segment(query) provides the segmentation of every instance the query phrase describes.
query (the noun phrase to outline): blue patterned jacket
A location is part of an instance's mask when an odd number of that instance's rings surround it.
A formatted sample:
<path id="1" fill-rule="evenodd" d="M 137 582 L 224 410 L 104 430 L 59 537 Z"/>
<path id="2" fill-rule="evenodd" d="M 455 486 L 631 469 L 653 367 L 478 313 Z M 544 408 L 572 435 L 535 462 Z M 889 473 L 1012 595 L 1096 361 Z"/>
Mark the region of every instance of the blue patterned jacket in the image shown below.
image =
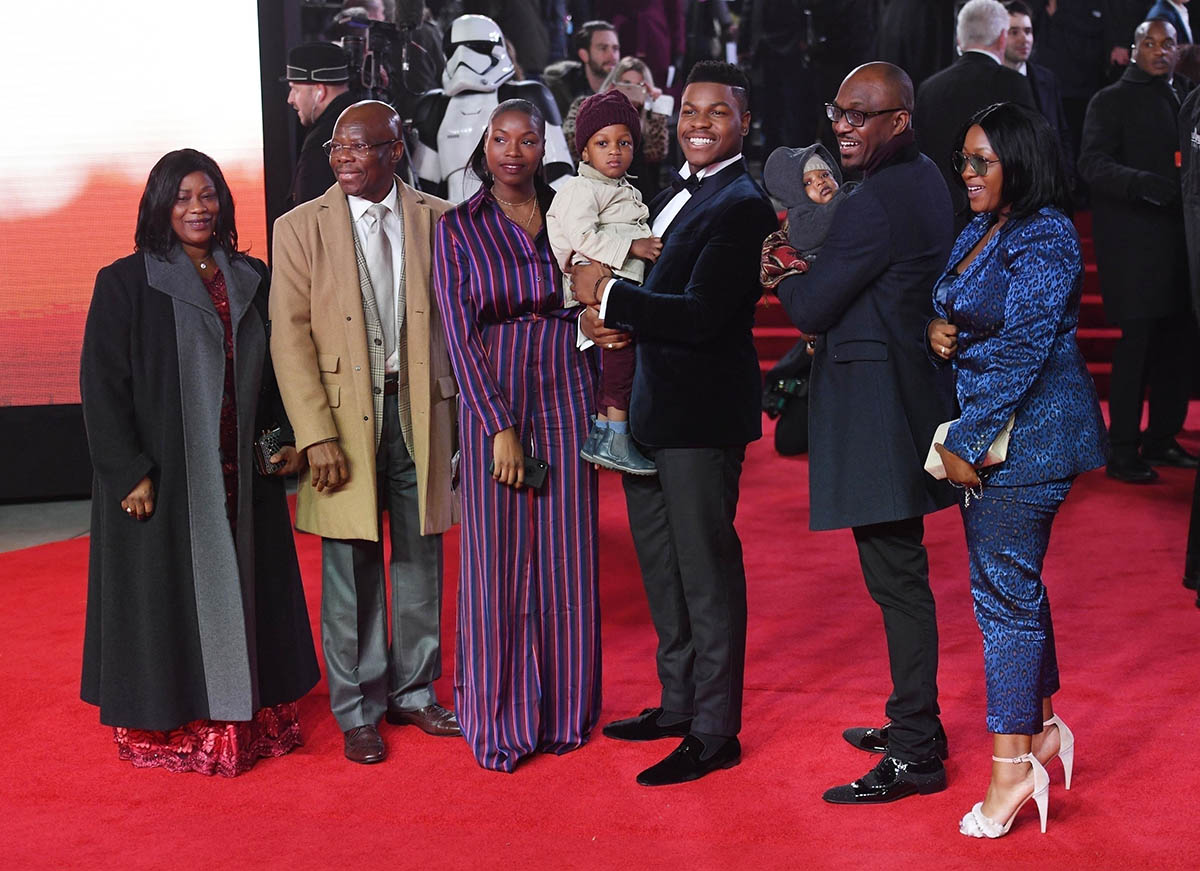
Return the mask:
<path id="1" fill-rule="evenodd" d="M 1071 221 L 1060 211 L 1048 207 L 1033 215 L 1008 222 L 988 243 L 963 274 L 950 285 L 944 302 L 934 301 L 939 314 L 958 326 L 958 352 L 952 361 L 957 375 L 956 391 L 962 419 L 950 428 L 945 447 L 970 462 L 979 463 L 1009 417 L 1016 413 L 1006 461 L 981 473 L 990 486 L 1016 486 L 1066 479 L 1106 463 L 1107 437 L 1093 382 L 1075 340 L 1082 287 L 1083 267 L 1077 234 Z M 979 215 L 960 233 L 948 262 L 952 269 L 988 230 L 989 216 Z"/>

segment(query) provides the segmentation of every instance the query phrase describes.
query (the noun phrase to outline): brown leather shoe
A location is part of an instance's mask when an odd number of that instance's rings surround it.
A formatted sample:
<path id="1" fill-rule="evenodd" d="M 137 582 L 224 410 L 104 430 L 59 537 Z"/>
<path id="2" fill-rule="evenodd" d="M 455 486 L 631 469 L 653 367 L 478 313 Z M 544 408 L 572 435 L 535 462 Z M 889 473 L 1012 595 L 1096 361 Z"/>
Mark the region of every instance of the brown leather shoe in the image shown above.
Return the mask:
<path id="1" fill-rule="evenodd" d="M 381 762 L 386 758 L 387 749 L 376 727 L 368 724 L 347 730 L 344 734 L 344 752 L 347 759 L 354 762 L 364 764 L 371 764 Z"/>
<path id="2" fill-rule="evenodd" d="M 387 722 L 394 725 L 415 725 L 430 735 L 439 736 L 458 737 L 462 735 L 455 713 L 438 704 L 433 704 L 417 710 L 405 711 L 389 709 L 386 714 Z"/>

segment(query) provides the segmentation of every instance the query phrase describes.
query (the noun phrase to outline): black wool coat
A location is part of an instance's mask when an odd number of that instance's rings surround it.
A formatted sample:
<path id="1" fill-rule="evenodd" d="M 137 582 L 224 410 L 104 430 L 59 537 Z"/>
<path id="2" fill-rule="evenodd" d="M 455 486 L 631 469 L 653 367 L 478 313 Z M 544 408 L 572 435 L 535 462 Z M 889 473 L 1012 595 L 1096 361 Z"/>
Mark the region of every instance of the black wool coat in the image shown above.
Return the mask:
<path id="1" fill-rule="evenodd" d="M 162 731 L 196 719 L 248 720 L 258 708 L 294 701 L 314 686 L 319 674 L 282 479 L 260 476 L 253 467 L 252 440 L 262 428 L 286 422 L 267 351 L 266 266 L 249 258 L 214 255 L 227 280 L 233 324 L 239 437 L 239 491 L 236 543 L 230 527 L 220 463 L 219 418 L 224 379 L 224 330 L 207 292 L 186 256 L 177 247 L 167 260 L 139 253 L 117 261 L 99 272 L 85 328 L 81 366 L 82 404 L 94 471 L 88 588 L 81 698 L 100 707 L 101 723 Z M 155 511 L 148 521 L 133 520 L 121 507 L 120 501 L 147 474 L 155 485 Z"/>
<path id="2" fill-rule="evenodd" d="M 638 441 L 649 446 L 673 448 L 742 446 L 761 437 L 761 374 L 752 334 L 756 304 L 762 292 L 758 276 L 761 247 L 765 237 L 779 226 L 770 202 L 740 160 L 706 179 L 677 214 L 663 238 L 663 250 L 641 286 L 620 279 L 607 291 L 606 322 L 636 332 L 637 363 L 630 409 L 631 430 Z M 650 206 L 655 217 L 674 195 L 668 188 Z"/>
<path id="3" fill-rule="evenodd" d="M 914 124 L 918 147 L 942 173 L 952 198 L 956 232 L 969 223 L 972 216 L 961 180 L 952 165 L 952 155 L 959 132 L 977 111 L 997 102 L 1014 102 L 1036 110 L 1030 85 L 1024 76 L 1000 64 L 991 57 L 975 51 L 968 51 L 958 58 L 951 66 L 927 79 L 918 89 L 915 106 Z"/>
<path id="4" fill-rule="evenodd" d="M 1172 85 L 1163 77 L 1152 77 L 1131 63 L 1118 82 L 1099 91 L 1090 102 L 1086 113 L 1078 171 L 1091 188 L 1096 256 L 1106 315 L 1114 323 L 1137 318 L 1159 318 L 1188 310 L 1186 251 L 1176 158 L 1179 148 L 1178 113 L 1190 85 L 1178 75 Z M 1168 197 L 1157 191 L 1167 181 Z"/>
<path id="5" fill-rule="evenodd" d="M 324 144 L 332 139 L 336 121 L 342 112 L 356 101 L 353 91 L 347 91 L 332 100 L 306 134 L 297 161 L 290 193 L 291 206 L 296 206 L 316 198 L 324 193 L 336 181 L 328 158 L 323 149 Z"/>
<path id="6" fill-rule="evenodd" d="M 949 195 L 936 167 L 910 144 L 846 195 L 835 216 L 822 252 L 806 273 L 786 278 L 779 286 L 779 297 L 796 327 L 817 337 L 809 384 L 810 527 L 817 531 L 901 520 L 940 510 L 954 502 L 954 490 L 924 472 L 924 463 L 936 426 L 957 416 L 949 367 L 936 367 L 926 353 L 925 327 L 934 314 L 931 292 L 945 270 L 953 238 Z"/>

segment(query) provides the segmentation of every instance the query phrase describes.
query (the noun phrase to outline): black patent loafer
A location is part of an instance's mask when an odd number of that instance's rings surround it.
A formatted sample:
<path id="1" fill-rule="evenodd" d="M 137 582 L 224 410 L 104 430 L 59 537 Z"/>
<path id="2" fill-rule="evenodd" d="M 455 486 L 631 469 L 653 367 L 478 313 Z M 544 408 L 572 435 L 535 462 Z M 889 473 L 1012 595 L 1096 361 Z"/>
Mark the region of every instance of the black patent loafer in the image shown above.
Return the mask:
<path id="1" fill-rule="evenodd" d="M 828 789 L 822 796 L 826 802 L 838 804 L 872 804 L 892 802 L 912 795 L 936 793 L 947 788 L 946 773 L 941 760 L 934 756 L 915 762 L 907 762 L 886 754 L 873 769 L 861 778 L 849 784 Z"/>
<path id="2" fill-rule="evenodd" d="M 691 726 L 691 719 L 667 726 L 659 725 L 658 720 L 663 713 L 663 707 L 646 708 L 637 716 L 610 722 L 603 727 L 602 732 L 608 738 L 627 741 L 649 741 L 672 737 L 682 738 L 689 734 Z"/>
<path id="3" fill-rule="evenodd" d="M 705 745 L 701 739 L 689 734 L 674 751 L 662 761 L 640 773 L 636 781 L 641 785 L 650 787 L 670 785 L 694 781 L 714 771 L 735 767 L 740 761 L 741 749 L 737 737 L 728 738 L 716 752 L 706 759 L 702 758 Z"/>
<path id="4" fill-rule="evenodd" d="M 873 753 L 886 753 L 888 748 L 888 739 L 889 723 L 879 728 L 867 727 L 855 727 L 844 730 L 843 737 L 847 742 L 858 749 Z M 938 728 L 933 740 L 933 750 L 938 757 L 944 761 L 948 758 L 948 742 L 943 726 L 939 723 Z"/>

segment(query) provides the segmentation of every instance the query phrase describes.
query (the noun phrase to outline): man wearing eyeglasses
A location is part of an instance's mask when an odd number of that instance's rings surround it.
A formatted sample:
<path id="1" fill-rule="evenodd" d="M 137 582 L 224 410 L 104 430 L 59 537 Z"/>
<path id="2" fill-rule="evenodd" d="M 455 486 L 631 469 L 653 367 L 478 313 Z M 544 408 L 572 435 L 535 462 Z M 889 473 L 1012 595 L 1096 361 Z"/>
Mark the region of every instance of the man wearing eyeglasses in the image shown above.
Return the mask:
<path id="1" fill-rule="evenodd" d="M 796 327 L 815 338 L 810 383 L 810 526 L 814 531 L 852 528 L 867 589 L 882 610 L 894 689 L 884 709 L 890 722 L 882 728 L 850 728 L 843 735 L 855 747 L 884 756 L 862 779 L 825 791 L 825 801 L 842 804 L 880 803 L 945 789 L 946 738 L 940 723 L 936 684 L 938 647 L 934 600 L 929 586 L 923 517 L 954 502 L 953 489 L 925 474 L 923 463 L 937 425 L 956 416 L 948 369 L 931 365 L 919 340 L 933 315 L 931 290 L 946 267 L 953 237 L 950 198 L 937 167 L 916 148 L 912 123 L 912 82 L 901 68 L 877 61 L 852 71 L 827 107 L 844 169 L 863 172 L 865 180 L 846 195 L 833 220 L 820 255 L 806 273 L 783 280 L 778 294 Z"/>
<path id="2" fill-rule="evenodd" d="M 1037 109 L 1028 81 L 1019 73 L 1003 65 L 1010 19 L 1007 9 L 998 0 L 969 0 L 958 13 L 956 33 L 961 56 L 949 67 L 926 80 L 918 90 L 916 104 L 916 134 L 919 147 L 942 171 L 953 200 L 956 233 L 970 220 L 971 214 L 963 187 L 958 182 L 950 160 L 955 140 L 963 124 L 980 109 L 997 102 L 1011 101 L 1033 109 Z"/>
<path id="3" fill-rule="evenodd" d="M 333 714 L 344 734 L 344 755 L 357 763 L 383 762 L 387 750 L 377 728 L 381 719 L 444 736 L 460 735 L 455 715 L 437 703 L 432 682 L 440 675 L 441 535 L 458 518 L 450 480 L 456 389 L 431 288 L 432 225 L 452 204 L 410 188 L 393 175 L 404 150 L 400 118 L 391 106 L 366 100 L 343 111 L 325 148 L 336 182 L 320 197 L 281 216 L 274 225 L 271 348 L 284 403 L 309 468 L 300 474 L 296 526 L 322 536 L 322 643 Z M 385 564 L 381 512 L 387 511 L 391 553 Z M 386 597 L 385 565 L 390 571 L 391 605 Z"/>

